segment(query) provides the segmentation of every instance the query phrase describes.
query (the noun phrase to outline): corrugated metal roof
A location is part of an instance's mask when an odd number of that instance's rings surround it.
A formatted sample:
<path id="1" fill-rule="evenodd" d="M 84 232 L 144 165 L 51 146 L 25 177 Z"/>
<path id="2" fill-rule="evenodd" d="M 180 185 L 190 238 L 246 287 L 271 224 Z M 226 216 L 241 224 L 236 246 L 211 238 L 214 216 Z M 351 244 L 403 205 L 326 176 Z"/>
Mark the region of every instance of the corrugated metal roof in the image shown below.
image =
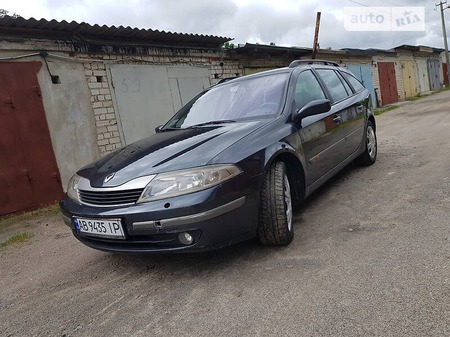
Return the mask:
<path id="1" fill-rule="evenodd" d="M 259 54 L 264 53 L 273 56 L 283 55 L 296 56 L 303 56 L 312 54 L 312 49 L 310 48 L 285 47 L 280 46 L 257 44 L 253 44 L 247 43 L 243 46 L 239 46 L 239 47 L 231 50 L 235 51 L 237 55 L 248 54 L 252 55 L 256 53 Z"/>
<path id="2" fill-rule="evenodd" d="M 398 50 L 402 50 L 417 51 L 433 53 L 440 53 L 444 51 L 444 49 L 434 48 L 435 47 L 419 46 L 405 45 L 401 45 L 388 50 L 380 49 L 361 49 L 347 48 L 341 49 L 350 55 L 363 56 L 373 56 L 380 53 L 388 53 L 392 54 L 397 53 Z"/>
<path id="3" fill-rule="evenodd" d="M 232 40 L 232 38 L 207 35 L 176 33 L 147 29 L 141 29 L 121 26 L 91 25 L 87 23 L 82 23 L 52 20 L 48 21 L 44 19 L 38 20 L 33 18 L 25 19 L 21 17 L 15 18 L 8 16 L 0 17 L 0 38 L 7 38 L 13 36 L 17 36 L 29 38 L 44 38 L 71 41 L 81 41 L 89 43 L 96 42 L 98 43 L 116 41 L 123 41 L 136 44 L 163 46 L 188 47 L 199 47 L 218 48 L 226 42 Z"/>
<path id="4" fill-rule="evenodd" d="M 360 56 L 366 56 L 371 57 L 378 54 L 379 53 L 394 53 L 396 52 L 392 50 L 376 49 L 372 48 L 368 49 L 362 49 L 348 48 L 344 48 L 340 50 L 347 52 L 345 53 L 349 55 Z"/>
<path id="5" fill-rule="evenodd" d="M 392 48 L 395 50 L 407 50 L 415 52 L 419 52 L 438 53 L 445 51 L 444 49 L 431 47 L 420 45 L 416 46 L 408 45 L 402 45 Z"/>

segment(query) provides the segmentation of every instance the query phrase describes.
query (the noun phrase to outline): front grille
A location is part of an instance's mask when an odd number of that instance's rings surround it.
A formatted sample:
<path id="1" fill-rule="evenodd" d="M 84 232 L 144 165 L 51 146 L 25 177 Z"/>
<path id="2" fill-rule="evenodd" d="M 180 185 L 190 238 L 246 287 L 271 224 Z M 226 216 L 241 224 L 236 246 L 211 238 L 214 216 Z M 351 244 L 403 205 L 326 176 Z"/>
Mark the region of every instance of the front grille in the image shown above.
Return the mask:
<path id="1" fill-rule="evenodd" d="M 119 191 L 95 191 L 79 190 L 79 196 L 82 203 L 93 205 L 104 206 L 118 206 L 123 205 L 132 204 L 137 202 L 140 196 L 143 191 L 143 187 L 139 189 L 135 189 Z"/>

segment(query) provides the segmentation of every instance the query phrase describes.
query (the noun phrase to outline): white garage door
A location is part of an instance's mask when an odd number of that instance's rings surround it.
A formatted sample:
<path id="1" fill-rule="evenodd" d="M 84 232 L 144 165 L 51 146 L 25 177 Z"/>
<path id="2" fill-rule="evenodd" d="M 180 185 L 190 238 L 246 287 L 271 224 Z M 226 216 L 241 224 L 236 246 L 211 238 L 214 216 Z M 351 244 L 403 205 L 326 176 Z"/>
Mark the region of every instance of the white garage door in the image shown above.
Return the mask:
<path id="1" fill-rule="evenodd" d="M 125 145 L 153 134 L 156 127 L 166 122 L 172 115 L 197 94 L 210 86 L 210 69 L 205 67 L 156 66 L 138 65 L 111 65 L 109 69 L 111 76 L 111 83 L 114 89 L 115 107 L 120 132 Z"/>

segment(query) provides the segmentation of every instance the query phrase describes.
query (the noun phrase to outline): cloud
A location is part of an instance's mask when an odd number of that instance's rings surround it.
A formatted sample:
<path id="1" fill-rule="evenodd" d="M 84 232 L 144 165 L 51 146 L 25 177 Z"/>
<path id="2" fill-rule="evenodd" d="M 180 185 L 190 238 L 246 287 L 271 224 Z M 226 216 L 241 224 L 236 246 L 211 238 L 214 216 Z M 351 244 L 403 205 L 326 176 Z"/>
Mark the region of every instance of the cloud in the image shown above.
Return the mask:
<path id="1" fill-rule="evenodd" d="M 322 12 L 319 41 L 321 48 L 390 48 L 403 44 L 424 44 L 437 47 L 443 47 L 443 41 L 439 10 L 435 11 L 434 2 L 426 0 L 323 0 L 319 2 L 311 0 L 128 0 L 120 2 L 113 0 L 43 0 L 39 1 L 19 0 L 3 0 L 0 7 L 28 18 L 30 17 L 82 22 L 93 24 L 120 26 L 168 31 L 180 33 L 190 33 L 221 36 L 234 38 L 234 43 L 257 43 L 268 44 L 272 42 L 280 46 L 312 47 L 317 10 Z M 424 7 L 426 12 L 426 32 L 388 32 L 349 32 L 344 29 L 343 18 L 343 8 L 359 6 L 357 2 L 366 6 L 400 6 L 411 7 L 415 6 Z M 447 19 L 450 14 L 450 10 L 445 13 Z"/>
<path id="2" fill-rule="evenodd" d="M 291 45 L 307 43 L 307 39 L 304 39 L 305 35 L 304 33 L 312 28 L 314 23 L 309 16 L 303 13 L 291 12 L 276 12 L 271 7 L 267 6 L 250 6 L 240 9 L 239 14 L 232 18 L 231 22 L 221 25 L 221 31 L 228 31 L 230 36 L 233 36 L 238 43 L 243 43 L 247 42 L 254 43 L 274 43 L 278 45 L 287 43 Z"/>

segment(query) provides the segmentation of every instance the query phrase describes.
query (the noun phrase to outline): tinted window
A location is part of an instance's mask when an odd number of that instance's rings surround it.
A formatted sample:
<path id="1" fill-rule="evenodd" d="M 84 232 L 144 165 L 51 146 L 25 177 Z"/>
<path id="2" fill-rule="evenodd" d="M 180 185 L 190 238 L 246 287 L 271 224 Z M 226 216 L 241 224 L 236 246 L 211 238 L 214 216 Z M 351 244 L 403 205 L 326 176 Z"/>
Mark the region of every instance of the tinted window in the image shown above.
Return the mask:
<path id="1" fill-rule="evenodd" d="M 332 97 L 335 102 L 343 99 L 349 96 L 343 84 L 334 70 L 328 69 L 318 69 L 317 71 L 325 83 Z"/>
<path id="2" fill-rule="evenodd" d="M 340 72 L 337 72 L 338 76 L 343 84 L 346 90 L 348 95 L 350 95 L 354 93 L 354 91 L 347 82 L 348 81 L 345 81 Z"/>
<path id="3" fill-rule="evenodd" d="M 295 105 L 297 109 L 301 108 L 306 104 L 311 101 L 321 99 L 326 99 L 325 95 L 318 81 L 312 72 L 308 70 L 303 72 L 299 75 L 296 83 L 295 94 Z"/>
<path id="4" fill-rule="evenodd" d="M 364 86 L 353 76 L 352 75 L 345 72 L 343 72 L 343 75 L 352 86 L 354 88 L 356 92 L 362 91 L 364 88 Z"/>

